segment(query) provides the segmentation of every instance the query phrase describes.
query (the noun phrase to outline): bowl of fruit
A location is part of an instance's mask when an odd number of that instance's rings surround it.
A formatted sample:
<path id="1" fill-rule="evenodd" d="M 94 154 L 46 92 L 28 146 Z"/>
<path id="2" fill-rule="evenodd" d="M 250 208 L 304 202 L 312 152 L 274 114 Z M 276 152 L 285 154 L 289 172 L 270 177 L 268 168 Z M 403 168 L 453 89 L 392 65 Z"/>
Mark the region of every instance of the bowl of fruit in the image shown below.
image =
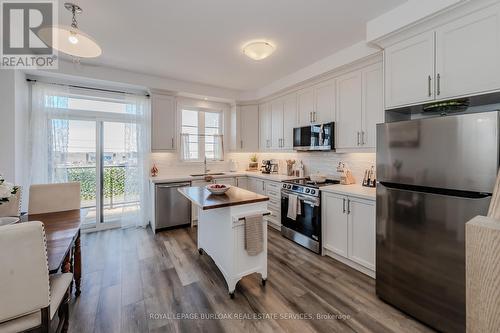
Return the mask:
<path id="1" fill-rule="evenodd" d="M 213 194 L 217 195 L 221 195 L 228 191 L 230 187 L 230 185 L 220 184 L 211 184 L 206 186 L 206 189 Z"/>

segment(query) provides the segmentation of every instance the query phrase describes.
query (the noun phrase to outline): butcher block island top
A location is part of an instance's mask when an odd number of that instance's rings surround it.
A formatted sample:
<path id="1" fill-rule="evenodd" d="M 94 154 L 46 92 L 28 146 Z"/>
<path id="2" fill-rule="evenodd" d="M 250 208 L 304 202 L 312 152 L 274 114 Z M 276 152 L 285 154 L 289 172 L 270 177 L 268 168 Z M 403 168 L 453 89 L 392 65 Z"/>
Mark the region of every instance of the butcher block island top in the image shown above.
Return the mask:
<path id="1" fill-rule="evenodd" d="M 268 201 L 269 197 L 236 187 L 231 187 L 225 194 L 217 195 L 211 194 L 205 187 L 184 187 L 177 190 L 192 202 L 203 210 L 207 210 L 248 204 Z"/>

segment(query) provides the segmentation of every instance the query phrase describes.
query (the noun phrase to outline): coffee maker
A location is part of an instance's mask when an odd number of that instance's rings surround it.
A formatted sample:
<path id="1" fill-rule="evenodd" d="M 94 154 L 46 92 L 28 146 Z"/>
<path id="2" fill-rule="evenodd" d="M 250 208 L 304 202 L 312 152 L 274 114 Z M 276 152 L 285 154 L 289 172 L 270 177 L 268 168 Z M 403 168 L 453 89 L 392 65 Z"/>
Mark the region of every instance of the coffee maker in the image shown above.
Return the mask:
<path id="1" fill-rule="evenodd" d="M 261 168 L 261 172 L 266 174 L 270 174 L 272 170 L 272 161 L 270 160 L 263 160 L 262 163 Z"/>

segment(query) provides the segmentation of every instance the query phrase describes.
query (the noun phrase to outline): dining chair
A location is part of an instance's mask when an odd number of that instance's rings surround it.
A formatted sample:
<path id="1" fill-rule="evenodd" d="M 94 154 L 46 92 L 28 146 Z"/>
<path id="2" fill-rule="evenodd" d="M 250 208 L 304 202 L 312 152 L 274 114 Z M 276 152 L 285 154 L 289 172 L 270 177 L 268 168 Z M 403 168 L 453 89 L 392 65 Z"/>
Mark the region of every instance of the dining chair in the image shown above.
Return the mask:
<path id="1" fill-rule="evenodd" d="M 46 184 L 38 184 L 30 186 L 29 197 L 28 214 L 38 214 L 49 213 L 59 211 L 65 211 L 69 210 L 80 209 L 80 182 L 70 182 L 68 183 Z"/>
<path id="2" fill-rule="evenodd" d="M 10 198 L 8 202 L 3 202 L 0 206 L 0 217 L 19 217 L 21 214 L 21 198 L 22 188 L 19 186 L 17 186 L 18 189 L 15 195 Z"/>
<path id="3" fill-rule="evenodd" d="M 44 228 L 42 222 L 36 221 L 8 225 L 0 227 L 0 332 L 21 332 L 34 329 L 43 332 L 49 332 L 51 322 L 57 312 L 59 321 L 55 332 L 67 332 L 69 317 L 69 287 L 72 280 L 72 272 L 49 276 Z"/>

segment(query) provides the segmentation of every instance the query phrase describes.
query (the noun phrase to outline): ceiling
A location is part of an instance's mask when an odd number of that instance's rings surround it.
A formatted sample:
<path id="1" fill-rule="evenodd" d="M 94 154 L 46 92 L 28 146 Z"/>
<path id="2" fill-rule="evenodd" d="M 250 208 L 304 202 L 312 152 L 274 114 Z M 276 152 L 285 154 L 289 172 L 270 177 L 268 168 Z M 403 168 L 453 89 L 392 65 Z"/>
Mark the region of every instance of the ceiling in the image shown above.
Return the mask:
<path id="1" fill-rule="evenodd" d="M 365 22 L 405 2 L 405 0 L 260 0 L 247 1 L 243 0 L 128 0 L 73 0 L 85 10 L 78 18 L 80 29 L 94 37 L 104 50 L 102 56 L 85 62 L 154 75 L 239 90 L 254 90 L 296 71 L 357 42 L 365 39 Z M 248 40 L 263 38 L 274 42 L 277 48 L 274 54 L 268 58 L 258 62 L 244 56 L 240 47 Z M 64 1 L 59 1 L 59 23 L 70 25 L 70 14 L 63 7 Z"/>

